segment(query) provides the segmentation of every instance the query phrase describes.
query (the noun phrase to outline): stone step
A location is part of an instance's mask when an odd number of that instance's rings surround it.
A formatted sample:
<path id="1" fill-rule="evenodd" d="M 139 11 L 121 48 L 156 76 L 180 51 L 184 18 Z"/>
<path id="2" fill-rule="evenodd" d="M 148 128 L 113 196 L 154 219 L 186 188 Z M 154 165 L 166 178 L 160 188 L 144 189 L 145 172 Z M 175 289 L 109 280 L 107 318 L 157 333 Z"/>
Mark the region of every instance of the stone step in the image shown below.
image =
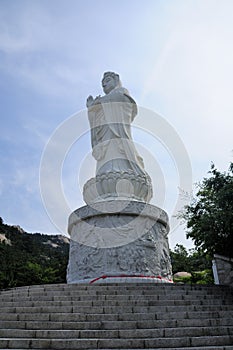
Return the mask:
<path id="1" fill-rule="evenodd" d="M 152 294 L 156 293 L 169 295 L 174 294 L 196 293 L 208 295 L 219 293 L 229 292 L 229 287 L 225 286 L 195 286 L 183 285 L 185 286 L 165 284 L 167 286 L 156 284 L 151 285 L 145 284 L 132 284 L 131 286 L 127 285 L 70 285 L 66 285 L 62 288 L 48 287 L 49 285 L 29 287 L 24 287 L 3 291 L 4 295 L 7 296 L 15 295 L 20 296 L 31 294 L 35 295 L 40 294 L 51 295 L 64 295 L 79 294 L 86 295 L 84 294 L 94 295 L 103 294 L 103 292 L 108 295 L 113 294 L 123 294 L 128 295 L 133 292 L 133 293 L 138 295 L 143 294 Z"/>
<path id="2" fill-rule="evenodd" d="M 221 346 L 221 345 L 219 346 L 198 346 L 186 347 L 172 348 L 174 349 L 173 350 L 177 349 L 182 350 L 232 350 L 232 345 Z M 147 348 L 147 350 L 170 350 L 172 349 L 171 347 L 167 348 L 155 347 L 157 348 Z M 130 348 L 130 350 L 137 350 L 141 348 L 139 348 Z M 28 350 L 26 349 L 15 349 L 15 348 L 12 350 Z M 114 350 L 120 350 L 123 348 L 114 348 Z M 107 348 L 101 350 L 112 350 L 113 349 Z M 52 350 L 50 347 L 50 349 L 42 348 L 45 350 Z M 95 348 L 94 348 L 91 350 L 99 350 Z M 38 350 L 38 348 L 34 348 L 34 350 Z M 6 349 L 1 349 L 4 350 L 8 350 Z"/>
<path id="3" fill-rule="evenodd" d="M 136 313 L 128 314 L 119 314 L 118 316 L 118 320 L 139 320 L 137 319 L 146 320 L 154 320 L 152 319 L 158 320 L 175 319 L 173 320 L 188 319 L 196 319 L 215 318 L 219 318 L 224 317 L 233 318 L 233 313 L 232 311 L 226 312 L 228 311 L 222 312 L 223 311 L 215 312 L 211 312 L 205 311 L 207 312 L 180 312 L 182 313 L 173 312 L 151 313 L 144 313 L 140 314 Z M 88 320 L 88 316 L 87 314 L 87 318 Z"/>
<path id="4" fill-rule="evenodd" d="M 187 294 L 175 294 L 162 295 L 154 293 L 148 294 L 101 294 L 86 294 L 81 295 L 78 293 L 74 293 L 70 295 L 64 294 L 59 295 L 54 293 L 50 295 L 39 293 L 35 295 L 31 294 L 27 295 L 16 295 L 10 296 L 0 295 L 1 303 L 6 302 L 16 302 L 20 299 L 21 300 L 30 301 L 34 300 L 57 301 L 63 300 L 64 301 L 70 300 L 79 301 L 87 301 L 116 300 L 120 300 L 124 301 L 133 300 L 162 300 L 195 300 L 199 299 L 206 300 L 218 299 L 219 298 L 233 300 L 233 295 L 228 293 L 226 294 L 198 294 L 200 293 L 194 294 L 191 293 Z"/>
<path id="5" fill-rule="evenodd" d="M 92 329 L 96 330 L 127 329 L 148 329 L 163 328 L 186 327 L 211 327 L 232 326 L 233 322 L 232 318 L 206 319 L 197 319 L 184 319 L 176 320 L 172 319 L 166 320 L 123 321 L 89 321 L 67 322 L 55 321 L 51 322 L 43 321 L 0 321 L 0 329 L 16 329 L 39 330 L 48 330 L 46 329 L 55 330 L 76 330 Z"/>
<path id="6" fill-rule="evenodd" d="M 86 321 L 127 321 L 150 320 L 162 320 L 171 319 L 175 320 L 188 319 L 209 319 L 216 318 L 214 319 L 225 318 L 233 318 L 233 311 L 221 311 L 183 312 L 159 312 L 155 313 L 151 312 L 143 313 L 133 313 L 99 314 L 91 313 L 87 314 L 81 313 L 37 313 L 22 313 L 18 314 L 14 313 L 1 313 L 1 319 L 11 321 L 35 321 L 50 321 L 55 322 L 59 321 L 62 322 L 67 321 L 71 322 Z"/>
<path id="7" fill-rule="evenodd" d="M 96 349 L 165 349 L 206 349 L 233 350 L 233 294 L 231 288 L 219 286 L 192 286 L 144 284 L 112 285 L 50 285 L 23 287 L 0 292 L 0 349 Z"/>
<path id="8" fill-rule="evenodd" d="M 118 348 L 123 349 L 130 349 L 135 348 L 139 349 L 158 348 L 173 348 L 180 349 L 180 347 L 215 346 L 223 345 L 224 346 L 233 344 L 233 336 L 199 336 L 197 337 L 167 338 L 155 338 L 143 339 L 139 338 L 125 339 L 71 339 L 68 340 L 64 339 L 34 339 L 14 338 L 16 339 L 4 338 L 0 339 L 0 349 L 6 348 L 9 349 L 23 349 L 21 348 L 30 349 L 80 349 L 114 349 Z"/>
<path id="9" fill-rule="evenodd" d="M 92 303 L 96 305 L 100 305 L 107 302 L 125 303 L 132 302 L 152 303 L 153 302 L 157 304 L 165 305 L 166 301 L 170 306 L 175 302 L 180 305 L 184 301 L 188 303 L 195 303 L 201 300 L 203 302 L 209 300 L 205 303 L 212 304 L 220 304 L 233 304 L 233 297 L 220 295 L 215 297 L 201 296 L 193 297 L 179 296 L 181 297 L 176 296 L 164 298 L 160 298 L 155 295 L 153 296 L 128 297 L 120 296 L 116 296 L 110 297 L 106 295 L 104 299 L 99 297 L 92 297 L 88 296 L 87 298 L 71 297 L 67 297 L 61 296 L 60 298 L 56 297 L 52 299 L 51 298 L 45 299 L 41 296 L 29 298 L 22 298 L 18 297 L 13 300 L 3 300 L 0 295 L 0 307 L 6 305 L 6 306 L 15 305 L 20 301 L 25 303 L 26 306 L 31 302 L 40 302 L 49 303 L 54 302 L 54 304 L 58 303 L 66 305 L 67 302 L 73 303 L 77 303 L 77 305 L 81 305 L 83 303 L 87 303 L 88 306 Z"/>
<path id="10" fill-rule="evenodd" d="M 207 311 L 211 312 L 216 311 L 233 311 L 233 305 L 190 305 L 182 306 L 184 305 L 170 306 L 162 306 L 158 305 L 159 306 L 96 306 L 60 306 L 44 306 L 26 307 L 22 306 L 14 307 L 1 307 L 0 316 L 2 312 L 3 313 L 17 313 L 15 314 L 38 313 L 76 313 L 93 314 L 91 313 L 100 314 L 105 314 L 138 313 L 145 313 L 149 312 L 154 313 L 169 313 L 176 312 L 177 314 L 185 312 L 201 312 Z"/>
<path id="11" fill-rule="evenodd" d="M 173 350 L 177 349 L 182 350 L 232 350 L 232 345 L 221 346 L 221 345 L 219 346 L 208 346 L 188 347 L 170 348 L 172 347 L 166 348 L 157 347 L 155 348 L 147 348 L 147 350 L 169 350 L 173 349 Z M 130 350 L 137 350 L 141 348 L 139 348 L 130 348 Z M 113 348 L 104 348 L 106 349 L 101 349 L 104 350 L 112 350 Z M 15 349 L 15 348 L 12 350 L 28 350 L 26 349 Z M 115 348 L 113 349 L 116 350 L 120 350 L 123 348 Z M 42 348 L 45 350 L 52 350 L 50 347 L 50 349 Z M 38 350 L 38 348 L 34 348 L 34 350 Z M 94 348 L 93 348 L 92 350 L 99 350 Z M 8 350 L 6 349 L 1 349 L 4 350 Z"/>
<path id="12" fill-rule="evenodd" d="M 56 296 L 58 295 L 46 296 L 41 294 L 37 297 L 33 296 L 25 297 L 13 297 L 7 298 L 2 296 L 0 301 L 0 305 L 7 305 L 11 303 L 18 303 L 19 301 L 28 303 L 37 301 L 46 303 L 51 302 L 60 302 L 64 303 L 69 302 L 87 302 L 91 302 L 95 303 L 102 302 L 113 302 L 111 301 L 120 302 L 124 302 L 128 303 L 129 301 L 156 302 L 167 303 L 165 302 L 172 303 L 175 301 L 179 303 L 183 301 L 192 302 L 197 302 L 200 300 L 203 302 L 215 303 L 216 301 L 220 303 L 233 302 L 233 296 L 225 295 L 198 295 L 200 294 L 195 295 L 191 294 L 186 295 L 176 295 L 175 297 L 170 295 L 158 295 L 154 294 L 145 296 L 146 295 L 133 296 L 135 295 L 98 295 L 92 296 L 88 295 L 84 296 Z"/>
<path id="13" fill-rule="evenodd" d="M 229 289 L 229 287 L 225 285 L 216 286 L 211 284 L 209 285 L 201 285 L 193 284 L 195 285 L 183 284 L 162 284 L 154 283 L 150 284 L 141 282 L 139 283 L 113 283 L 91 284 L 91 286 L 95 287 L 99 289 L 101 288 L 105 290 L 112 289 L 134 289 L 135 287 L 140 288 L 155 288 L 165 290 L 174 289 L 178 286 L 179 289 L 186 289 L 201 290 L 205 289 L 210 290 L 220 289 L 224 290 L 225 289 Z M 67 285 L 66 283 L 60 284 L 53 284 L 35 285 L 12 288 L 10 289 L 19 291 L 27 289 L 34 290 L 40 289 L 47 290 L 72 290 L 78 288 L 84 290 L 88 290 L 90 285 L 90 284 L 71 284 Z"/>
<path id="14" fill-rule="evenodd" d="M 24 287 L 2 291 L 6 296 L 15 295 L 21 295 L 45 293 L 48 294 L 52 293 L 55 294 L 67 294 L 67 295 L 75 293 L 88 294 L 90 293 L 95 294 L 101 293 L 110 294 L 119 294 L 119 293 L 127 295 L 133 292 L 138 294 L 145 293 L 151 294 L 156 291 L 159 293 L 171 294 L 173 293 L 177 294 L 182 293 L 182 294 L 191 292 L 194 293 L 207 294 L 220 293 L 228 292 L 229 287 L 225 286 L 224 287 L 220 286 L 212 286 L 210 287 L 206 286 L 205 288 L 188 285 L 183 286 L 166 284 L 166 288 L 162 285 L 155 284 L 153 285 L 140 285 L 132 284 L 132 286 L 126 285 L 119 285 L 115 286 L 109 285 L 92 285 L 88 284 L 90 285 L 85 285 L 85 288 L 82 288 L 82 285 L 68 285 L 68 287 L 60 289 L 52 288 L 48 289 L 46 285 L 35 288 L 31 287 Z"/>
<path id="15" fill-rule="evenodd" d="M 110 306 L 125 306 L 129 305 L 136 306 L 180 306 L 201 305 L 210 306 L 208 305 L 220 306 L 222 305 L 232 307 L 233 301 L 217 299 L 203 299 L 177 300 L 178 299 L 172 300 L 148 300 L 144 299 L 133 299 L 126 301 L 120 299 L 118 300 L 99 300 L 75 301 L 71 300 L 61 301 L 41 301 L 35 301 L 21 300 L 23 307 L 40 307 L 45 305 L 45 303 L 47 307 L 65 307 L 69 306 L 82 307 L 94 307 L 99 306 L 103 307 Z M 19 304 L 19 300 L 12 302 L 0 302 L 0 308 L 16 308 Z"/>
<path id="16" fill-rule="evenodd" d="M 162 337 L 171 338 L 196 337 L 199 336 L 220 336 L 233 335 L 233 326 L 226 327 L 185 327 L 175 328 L 139 329 L 135 330 L 130 329 L 100 330 L 91 329 L 87 330 L 66 330 L 62 329 L 58 330 L 42 330 L 8 329 L 0 329 L 0 338 L 38 338 L 45 339 L 43 338 L 55 339 L 59 338 L 63 339 L 71 339 L 86 338 L 90 339 L 94 338 L 98 339 L 105 338 L 109 339 L 118 338 L 122 339 L 135 338 L 141 339 L 152 338 L 164 338 Z"/>

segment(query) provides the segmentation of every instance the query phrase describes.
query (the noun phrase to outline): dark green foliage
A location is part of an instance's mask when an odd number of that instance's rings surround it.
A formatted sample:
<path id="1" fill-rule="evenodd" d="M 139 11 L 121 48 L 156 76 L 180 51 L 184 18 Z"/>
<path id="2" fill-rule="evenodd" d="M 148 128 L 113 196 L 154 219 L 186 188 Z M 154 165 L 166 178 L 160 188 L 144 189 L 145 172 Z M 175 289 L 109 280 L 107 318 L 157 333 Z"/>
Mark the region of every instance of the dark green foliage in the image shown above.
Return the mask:
<path id="1" fill-rule="evenodd" d="M 182 245 L 177 244 L 174 249 L 174 251 L 170 251 L 170 254 L 172 266 L 173 275 L 174 273 L 183 271 L 190 272 L 190 270 L 188 252 L 184 246 Z"/>
<path id="2" fill-rule="evenodd" d="M 207 269 L 211 269 L 212 263 L 212 261 L 209 255 L 202 252 L 202 251 L 194 249 L 190 249 L 189 251 L 182 245 L 177 244 L 174 249 L 174 250 L 169 252 L 171 257 L 173 274 L 183 271 L 191 273 L 193 273 L 193 271 L 202 271 Z"/>
<path id="3" fill-rule="evenodd" d="M 213 276 L 212 269 L 205 269 L 207 270 L 192 272 L 191 277 L 191 283 L 194 284 L 213 284 L 214 282 Z"/>
<path id="4" fill-rule="evenodd" d="M 174 251 L 170 251 L 170 255 L 171 257 L 173 274 L 184 271 L 189 272 L 192 276 L 182 277 L 178 277 L 174 278 L 174 282 L 179 283 L 179 282 L 183 283 L 192 284 L 213 284 L 212 261 L 210 256 L 202 251 L 201 250 L 191 249 L 189 251 L 182 245 L 177 244 L 174 249 Z"/>
<path id="5" fill-rule="evenodd" d="M 68 259 L 69 243 L 65 241 L 62 236 L 50 236 L 37 233 L 33 234 L 28 234 L 18 227 L 4 224 L 1 218 L 0 223 L 0 234 L 5 236 L 6 240 L 3 240 L 0 244 L 0 288 L 5 288 L 35 284 L 54 283 L 66 283 L 66 270 Z"/>
<path id="6" fill-rule="evenodd" d="M 212 256 L 215 253 L 230 257 L 233 257 L 233 163 L 231 163 L 228 172 L 220 173 L 212 163 L 210 172 L 211 176 L 209 178 L 205 178 L 199 185 L 199 189 L 197 193 L 197 197 L 195 201 L 189 205 L 185 207 L 185 212 L 180 216 L 186 220 L 188 229 L 187 238 L 193 239 L 195 246 L 205 252 Z"/>

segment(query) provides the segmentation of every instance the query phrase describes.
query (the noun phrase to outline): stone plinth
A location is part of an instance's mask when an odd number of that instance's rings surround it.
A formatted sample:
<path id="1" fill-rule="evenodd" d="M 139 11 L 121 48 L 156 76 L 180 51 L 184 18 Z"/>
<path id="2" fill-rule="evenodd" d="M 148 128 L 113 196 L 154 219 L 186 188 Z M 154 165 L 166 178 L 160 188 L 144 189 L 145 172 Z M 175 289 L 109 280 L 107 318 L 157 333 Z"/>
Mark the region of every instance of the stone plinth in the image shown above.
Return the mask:
<path id="1" fill-rule="evenodd" d="M 131 277 L 142 276 L 147 276 L 156 282 L 156 277 L 161 281 L 167 281 L 172 278 L 172 274 L 167 236 L 169 230 L 167 214 L 160 208 L 142 202 L 122 200 L 112 200 L 96 203 L 91 206 L 85 206 L 73 212 L 70 216 L 68 229 L 71 238 L 70 243 L 70 252 L 67 279 L 67 283 L 88 283 L 103 276 L 110 276 L 107 280 L 121 276 L 116 282 L 129 281 Z"/>
<path id="2" fill-rule="evenodd" d="M 215 280 L 215 284 L 230 285 L 232 288 L 233 286 L 233 259 L 221 255 L 215 254 L 214 255 L 213 266 L 215 266 L 215 269 L 213 269 Z"/>

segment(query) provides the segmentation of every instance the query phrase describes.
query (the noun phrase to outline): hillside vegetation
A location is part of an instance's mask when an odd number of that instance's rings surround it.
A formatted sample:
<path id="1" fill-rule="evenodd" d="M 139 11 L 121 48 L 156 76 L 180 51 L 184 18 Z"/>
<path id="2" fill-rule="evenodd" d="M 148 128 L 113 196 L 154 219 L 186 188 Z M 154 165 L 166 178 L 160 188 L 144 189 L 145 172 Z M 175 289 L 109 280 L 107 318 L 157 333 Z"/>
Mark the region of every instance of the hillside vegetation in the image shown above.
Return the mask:
<path id="1" fill-rule="evenodd" d="M 68 261 L 69 242 L 69 238 L 59 235 L 48 235 L 37 233 L 31 234 L 27 233 L 18 226 L 11 226 L 3 223 L 3 221 L 0 217 L 0 289 L 5 288 L 35 284 L 58 283 L 66 283 L 66 269 Z"/>

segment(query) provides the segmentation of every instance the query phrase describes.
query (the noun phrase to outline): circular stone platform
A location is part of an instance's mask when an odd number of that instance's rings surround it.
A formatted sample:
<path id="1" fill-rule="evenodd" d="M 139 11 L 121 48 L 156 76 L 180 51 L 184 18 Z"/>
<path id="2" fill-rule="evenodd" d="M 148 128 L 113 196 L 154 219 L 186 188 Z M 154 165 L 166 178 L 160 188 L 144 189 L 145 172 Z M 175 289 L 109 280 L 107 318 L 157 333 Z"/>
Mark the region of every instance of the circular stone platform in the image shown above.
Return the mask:
<path id="1" fill-rule="evenodd" d="M 71 237 L 69 262 L 67 274 L 67 283 L 90 283 L 95 279 L 95 283 L 134 283 L 139 281 L 152 283 L 171 282 L 172 274 L 167 235 L 169 231 L 168 220 L 167 214 L 161 208 L 141 202 L 122 200 L 115 200 L 96 203 L 91 206 L 85 206 L 73 212 L 70 216 L 68 229 Z"/>

